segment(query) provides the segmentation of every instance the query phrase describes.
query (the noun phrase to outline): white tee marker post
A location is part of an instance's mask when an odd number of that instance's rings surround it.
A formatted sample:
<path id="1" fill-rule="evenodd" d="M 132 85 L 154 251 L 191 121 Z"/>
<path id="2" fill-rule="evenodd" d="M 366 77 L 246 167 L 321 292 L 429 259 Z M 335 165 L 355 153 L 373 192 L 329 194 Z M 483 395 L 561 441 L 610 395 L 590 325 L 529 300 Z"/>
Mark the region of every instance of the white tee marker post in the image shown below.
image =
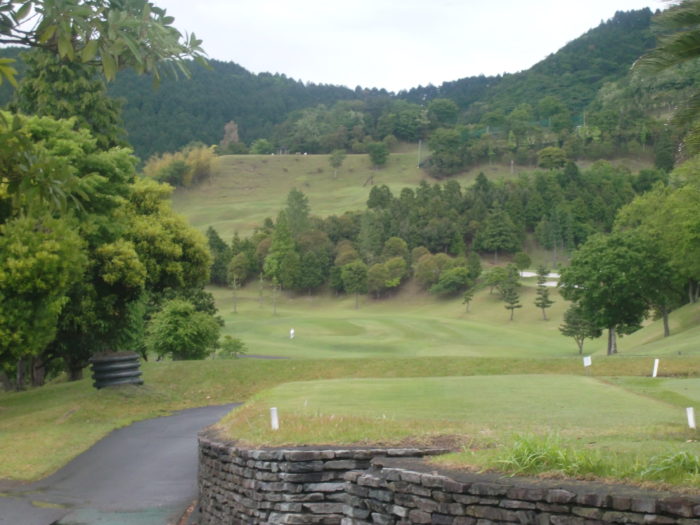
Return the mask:
<path id="1" fill-rule="evenodd" d="M 655 359 L 654 362 L 653 370 L 652 374 L 652 378 L 656 378 L 657 376 L 659 364 L 659 359 Z"/>
<path id="2" fill-rule="evenodd" d="M 291 328 L 290 331 L 290 339 L 294 339 L 295 335 L 295 331 L 294 328 Z"/>
<path id="3" fill-rule="evenodd" d="M 688 425 L 690 429 L 696 429 L 695 416 L 693 407 L 687 407 L 686 410 L 687 415 Z"/>
<path id="4" fill-rule="evenodd" d="M 583 365 L 586 370 L 587 374 L 590 375 L 590 368 L 592 364 L 592 360 L 591 356 L 584 356 L 583 359 Z"/>
<path id="5" fill-rule="evenodd" d="M 278 430 L 279 428 L 279 422 L 277 409 L 276 407 L 272 407 L 270 408 L 270 412 L 271 426 L 272 430 Z"/>

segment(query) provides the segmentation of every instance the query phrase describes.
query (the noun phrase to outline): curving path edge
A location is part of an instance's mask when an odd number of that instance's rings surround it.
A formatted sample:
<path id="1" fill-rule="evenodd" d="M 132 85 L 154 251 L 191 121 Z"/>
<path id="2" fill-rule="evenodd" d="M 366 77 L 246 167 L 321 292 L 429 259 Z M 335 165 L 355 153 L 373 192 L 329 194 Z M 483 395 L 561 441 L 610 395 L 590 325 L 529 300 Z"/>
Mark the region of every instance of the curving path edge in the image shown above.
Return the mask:
<path id="1" fill-rule="evenodd" d="M 51 476 L 34 483 L 5 488 L 0 485 L 0 525 L 163 525 L 174 523 L 197 497 L 197 474 L 198 464 L 197 435 L 200 430 L 214 423 L 240 403 L 196 408 L 176 412 L 172 415 L 138 422 L 114 431 Z"/>

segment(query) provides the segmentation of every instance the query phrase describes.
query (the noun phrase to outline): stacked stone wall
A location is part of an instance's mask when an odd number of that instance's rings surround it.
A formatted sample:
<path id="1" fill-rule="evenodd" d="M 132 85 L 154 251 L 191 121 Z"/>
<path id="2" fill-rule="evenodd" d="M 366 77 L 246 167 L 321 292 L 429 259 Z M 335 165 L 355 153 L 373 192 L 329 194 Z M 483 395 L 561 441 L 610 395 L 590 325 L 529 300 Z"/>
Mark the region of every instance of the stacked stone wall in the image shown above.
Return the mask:
<path id="1" fill-rule="evenodd" d="M 659 525 L 700 525 L 700 495 L 653 491 L 628 486 L 586 482 L 517 478 L 439 469 L 420 460 L 421 456 L 441 451 L 410 448 L 357 448 L 307 447 L 254 449 L 227 442 L 209 432 L 200 435 L 199 515 L 196 522 L 200 525 L 316 524 L 331 525 L 400 525 L 419 524 L 452 525 L 525 524 L 548 525 L 640 524 Z"/>
<path id="2" fill-rule="evenodd" d="M 363 472 L 369 468 L 371 460 L 376 457 L 420 457 L 427 453 L 436 453 L 445 451 L 429 451 L 413 448 L 315 448 L 301 447 L 258 449 L 242 447 L 218 439 L 209 431 L 199 436 L 199 525 L 242 524 L 318 524 L 329 525 L 340 524 L 344 517 L 347 482 L 344 476 L 349 472 Z"/>
<path id="3" fill-rule="evenodd" d="M 355 471 L 346 473 L 348 500 L 342 525 L 393 524 L 476 525 L 499 524 L 575 525 L 626 524 L 663 524 L 700 525 L 700 496 L 647 490 L 616 484 L 504 477 L 499 475 L 470 473 L 443 470 L 435 471 L 433 466 L 410 460 L 399 461 L 378 457 L 367 471 Z"/>

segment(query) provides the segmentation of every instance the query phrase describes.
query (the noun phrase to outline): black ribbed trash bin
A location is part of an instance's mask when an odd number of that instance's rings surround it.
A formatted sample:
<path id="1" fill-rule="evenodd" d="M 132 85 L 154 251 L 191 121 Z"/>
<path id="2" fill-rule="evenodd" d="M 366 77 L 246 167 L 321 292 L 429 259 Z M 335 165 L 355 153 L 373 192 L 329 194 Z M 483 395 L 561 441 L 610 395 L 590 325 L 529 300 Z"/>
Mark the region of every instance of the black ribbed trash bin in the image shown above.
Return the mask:
<path id="1" fill-rule="evenodd" d="M 140 359 L 138 354 L 134 352 L 116 352 L 114 353 L 107 353 L 93 356 L 90 360 L 92 370 L 93 386 L 98 389 L 110 386 L 131 384 L 136 385 L 142 385 L 143 381 L 141 377 L 140 364 Z"/>

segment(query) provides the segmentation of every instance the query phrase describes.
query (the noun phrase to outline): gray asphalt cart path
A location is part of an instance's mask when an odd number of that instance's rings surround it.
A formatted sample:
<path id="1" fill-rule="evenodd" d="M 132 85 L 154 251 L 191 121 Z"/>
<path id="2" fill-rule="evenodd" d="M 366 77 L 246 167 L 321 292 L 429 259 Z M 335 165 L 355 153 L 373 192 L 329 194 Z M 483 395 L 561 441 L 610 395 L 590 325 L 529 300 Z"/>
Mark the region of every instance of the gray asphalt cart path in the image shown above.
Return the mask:
<path id="1" fill-rule="evenodd" d="M 165 525 L 174 522 L 197 497 L 197 432 L 216 422 L 238 404 L 185 409 L 170 416 L 141 421 L 114 431 L 54 474 L 35 483 L 20 485 L 0 485 L 0 525 Z"/>

